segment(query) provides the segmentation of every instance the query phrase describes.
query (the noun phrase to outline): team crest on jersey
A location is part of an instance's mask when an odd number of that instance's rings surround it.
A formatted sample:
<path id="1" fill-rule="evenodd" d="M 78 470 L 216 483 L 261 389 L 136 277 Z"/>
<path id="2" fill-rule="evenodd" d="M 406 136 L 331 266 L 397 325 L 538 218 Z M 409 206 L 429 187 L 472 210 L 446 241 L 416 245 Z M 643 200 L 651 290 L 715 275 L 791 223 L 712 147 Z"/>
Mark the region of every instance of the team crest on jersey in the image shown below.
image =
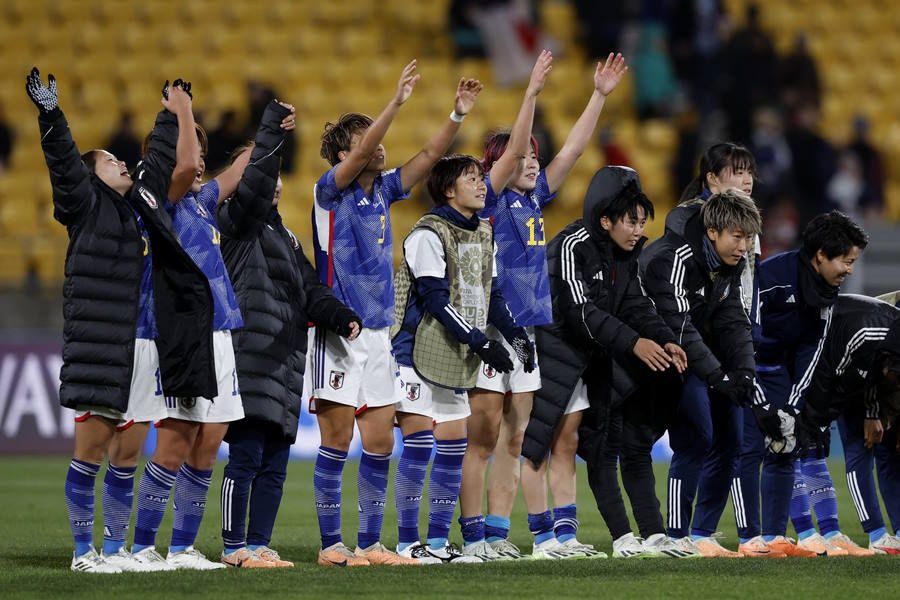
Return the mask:
<path id="1" fill-rule="evenodd" d="M 140 196 L 148 206 L 152 209 L 157 209 L 158 203 L 154 195 L 147 189 L 143 187 L 140 187 L 139 192 Z"/>
<path id="2" fill-rule="evenodd" d="M 196 404 L 196 398 L 192 397 L 184 397 L 179 399 L 181 404 L 183 408 L 188 410 L 193 409 Z"/>
<path id="3" fill-rule="evenodd" d="M 496 370 L 491 366 L 485 363 L 483 366 L 483 372 L 485 376 L 489 379 L 493 379 L 496 375 Z"/>
<path id="4" fill-rule="evenodd" d="M 344 381 L 345 372 L 341 371 L 331 370 L 330 373 L 329 384 L 333 389 L 337 390 L 342 388 Z"/>
<path id="5" fill-rule="evenodd" d="M 405 387 L 406 393 L 406 398 L 411 401 L 419 400 L 420 396 L 420 392 L 421 384 L 417 383 L 406 383 Z"/>

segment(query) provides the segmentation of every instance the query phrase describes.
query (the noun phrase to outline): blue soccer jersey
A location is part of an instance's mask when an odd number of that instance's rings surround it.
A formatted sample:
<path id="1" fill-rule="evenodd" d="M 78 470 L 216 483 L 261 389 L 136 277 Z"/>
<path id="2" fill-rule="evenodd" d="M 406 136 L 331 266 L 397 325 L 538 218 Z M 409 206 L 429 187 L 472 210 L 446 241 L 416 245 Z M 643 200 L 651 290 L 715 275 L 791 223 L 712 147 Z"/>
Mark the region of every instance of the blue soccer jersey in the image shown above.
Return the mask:
<path id="1" fill-rule="evenodd" d="M 498 279 L 504 296 L 516 322 L 524 327 L 552 323 L 552 311 L 542 210 L 556 195 L 550 192 L 545 171 L 541 170 L 538 175 L 535 188 L 526 195 L 521 195 L 507 187 L 498 196 L 490 184 L 490 177 L 486 176 L 487 190 L 485 208 L 478 213 L 481 218 L 489 218 L 492 222 L 497 252 Z"/>
<path id="2" fill-rule="evenodd" d="M 409 194 L 402 189 L 400 169 L 385 170 L 374 179 L 372 196 L 368 197 L 356 180 L 343 190 L 338 189 L 335 180 L 335 166 L 319 178 L 315 188 L 315 199 L 313 211 L 314 242 L 316 267 L 321 281 L 332 289 L 336 297 L 359 314 L 365 327 L 374 328 L 389 327 L 394 321 L 394 298 L 392 236 L 389 207 L 395 201 L 407 198 Z"/>
<path id="3" fill-rule="evenodd" d="M 227 272 L 220 249 L 221 234 L 215 221 L 215 213 L 219 190 L 218 183 L 214 180 L 203 186 L 196 195 L 190 192 L 177 204 L 166 203 L 167 210 L 172 218 L 173 225 L 185 250 L 208 278 L 214 302 L 214 330 L 231 330 L 243 327 L 242 318 L 229 276 Z"/>
<path id="4" fill-rule="evenodd" d="M 140 339 L 156 339 L 158 335 L 155 321 L 153 287 L 152 282 L 152 251 L 149 241 L 149 237 L 140 215 L 135 211 L 135 216 L 140 230 L 143 243 L 143 271 L 141 279 L 136 337 Z"/>

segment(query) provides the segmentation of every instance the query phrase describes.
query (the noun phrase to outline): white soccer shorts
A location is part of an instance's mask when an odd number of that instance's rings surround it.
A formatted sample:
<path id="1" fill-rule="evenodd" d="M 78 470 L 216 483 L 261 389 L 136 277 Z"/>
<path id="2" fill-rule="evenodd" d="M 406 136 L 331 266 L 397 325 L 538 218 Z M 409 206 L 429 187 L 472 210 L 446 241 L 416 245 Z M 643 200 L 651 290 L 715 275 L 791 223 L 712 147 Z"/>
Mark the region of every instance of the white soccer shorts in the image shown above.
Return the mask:
<path id="1" fill-rule="evenodd" d="M 448 422 L 467 418 L 471 413 L 469 406 L 467 393 L 463 391 L 457 393 L 453 390 L 428 383 L 422 380 L 413 368 L 401 365 L 399 369 L 400 375 L 400 398 L 395 405 L 396 411 L 427 416 L 432 418 L 435 423 Z"/>
<path id="2" fill-rule="evenodd" d="M 212 400 L 202 397 L 166 397 L 168 417 L 192 422 L 207 423 L 224 423 L 236 421 L 244 418 L 244 413 L 235 363 L 231 331 L 213 331 L 214 355 L 219 394 Z"/>
<path id="3" fill-rule="evenodd" d="M 588 409 L 590 405 L 589 404 L 587 389 L 581 378 L 580 377 L 577 383 L 570 398 L 564 414 L 568 415 Z"/>
<path id="4" fill-rule="evenodd" d="M 537 363 L 537 356 L 535 352 L 535 369 L 530 373 L 526 373 L 523 365 L 512 348 L 494 326 L 488 324 L 485 333 L 489 338 L 501 342 L 513 360 L 514 368 L 510 373 L 499 373 L 486 364 L 482 363 L 477 382 L 475 387 L 487 390 L 502 393 L 510 392 L 514 393 L 533 392 L 541 387 L 540 369 Z M 534 344 L 534 330 L 531 326 L 525 329 Z"/>
<path id="5" fill-rule="evenodd" d="M 167 417 L 166 405 L 159 374 L 159 360 L 155 341 L 150 339 L 136 339 L 133 360 L 133 372 L 130 386 L 128 407 L 124 413 L 110 408 L 85 405 L 77 407 L 75 421 L 80 422 L 93 415 L 101 416 L 116 422 L 118 431 L 125 430 L 133 424 L 160 420 Z"/>

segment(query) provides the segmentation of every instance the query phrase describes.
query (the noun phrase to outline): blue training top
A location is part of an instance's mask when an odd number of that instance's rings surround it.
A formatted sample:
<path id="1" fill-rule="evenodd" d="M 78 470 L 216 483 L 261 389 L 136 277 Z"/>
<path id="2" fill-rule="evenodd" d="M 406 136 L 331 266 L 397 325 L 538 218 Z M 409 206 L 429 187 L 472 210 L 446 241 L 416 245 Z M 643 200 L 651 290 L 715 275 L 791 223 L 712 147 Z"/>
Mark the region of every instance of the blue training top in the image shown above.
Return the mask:
<path id="1" fill-rule="evenodd" d="M 134 212 L 143 242 L 143 270 L 141 278 L 136 338 L 141 339 L 157 339 L 158 331 L 156 327 L 154 308 L 154 301 L 152 281 L 152 251 L 149 241 L 149 237 L 140 215 L 135 210 Z"/>
<path id="2" fill-rule="evenodd" d="M 542 208 L 556 197 L 549 190 L 545 170 L 540 170 L 534 190 L 526 195 L 521 195 L 507 187 L 498 196 L 491 186 L 489 174 L 485 176 L 487 187 L 485 208 L 478 212 L 480 218 L 489 218 L 492 223 L 497 251 L 497 278 L 516 323 L 522 326 L 534 326 L 552 323 L 552 309 L 546 252 Z"/>
<path id="3" fill-rule="evenodd" d="M 166 202 L 166 208 L 173 221 L 173 225 L 183 247 L 207 277 L 209 281 L 214 303 L 214 313 L 213 326 L 216 331 L 237 329 L 243 327 L 243 321 L 230 279 L 228 275 L 220 249 L 221 234 L 215 220 L 215 213 L 219 191 L 218 183 L 214 179 L 203 186 L 197 194 L 190 192 L 177 204 Z"/>

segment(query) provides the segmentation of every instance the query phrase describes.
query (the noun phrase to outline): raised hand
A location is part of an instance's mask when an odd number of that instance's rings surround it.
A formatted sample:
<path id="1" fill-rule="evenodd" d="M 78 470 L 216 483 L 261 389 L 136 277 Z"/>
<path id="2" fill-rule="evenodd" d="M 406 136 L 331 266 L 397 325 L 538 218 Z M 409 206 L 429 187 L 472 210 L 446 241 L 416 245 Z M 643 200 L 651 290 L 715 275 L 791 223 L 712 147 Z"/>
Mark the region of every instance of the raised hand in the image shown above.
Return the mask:
<path id="1" fill-rule="evenodd" d="M 163 98 L 161 102 L 166 109 L 173 114 L 177 114 L 179 110 L 191 110 L 192 102 L 192 97 L 188 92 L 184 90 L 184 83 L 179 78 L 171 86 L 165 85 L 163 92 Z M 186 86 L 190 87 L 189 82 Z"/>
<path id="2" fill-rule="evenodd" d="M 628 69 L 625 64 L 625 60 L 621 53 L 615 55 L 611 52 L 605 62 L 606 63 L 598 62 L 594 75 L 594 87 L 601 95 L 606 96 L 610 94 L 617 86 Z"/>
<path id="3" fill-rule="evenodd" d="M 286 131 L 291 131 L 296 127 L 295 118 L 295 106 L 282 102 L 276 100 L 280 105 L 290 110 L 290 114 L 285 117 L 281 122 L 280 127 Z"/>
<path id="4" fill-rule="evenodd" d="M 48 86 L 44 85 L 41 79 L 40 73 L 36 66 L 32 70 L 26 78 L 26 91 L 34 104 L 38 107 L 42 114 L 49 113 L 58 107 L 58 98 L 56 80 L 52 73 L 48 77 Z"/>
<path id="5" fill-rule="evenodd" d="M 467 114 L 472 108 L 478 95 L 483 88 L 483 84 L 477 79 L 471 79 L 461 78 L 459 82 L 454 103 L 454 110 L 456 114 L 461 116 Z"/>
<path id="6" fill-rule="evenodd" d="M 535 96 L 539 94 L 545 84 L 546 78 L 552 68 L 552 62 L 553 58 L 552 53 L 548 50 L 542 50 L 533 68 L 526 93 Z"/>
<path id="7" fill-rule="evenodd" d="M 421 76 L 415 73 L 417 62 L 414 58 L 404 69 L 399 80 L 395 97 L 395 100 L 399 106 L 406 102 L 410 96 L 414 88 Z"/>

